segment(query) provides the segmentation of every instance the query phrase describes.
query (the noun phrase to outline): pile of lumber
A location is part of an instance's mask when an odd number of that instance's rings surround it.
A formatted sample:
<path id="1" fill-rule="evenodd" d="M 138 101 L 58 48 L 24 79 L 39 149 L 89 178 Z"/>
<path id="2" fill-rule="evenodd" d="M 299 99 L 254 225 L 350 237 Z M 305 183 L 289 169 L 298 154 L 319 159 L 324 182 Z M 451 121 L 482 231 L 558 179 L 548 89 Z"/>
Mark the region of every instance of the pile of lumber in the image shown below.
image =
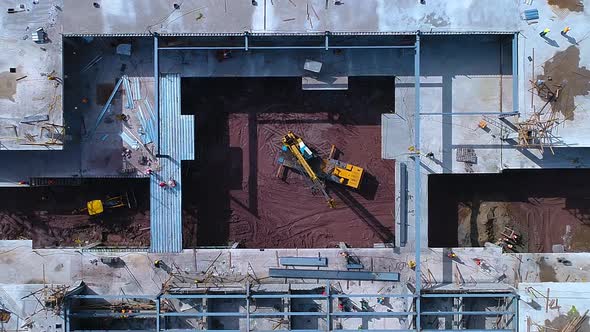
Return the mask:
<path id="1" fill-rule="evenodd" d="M 586 320 L 589 310 L 586 310 L 584 314 L 583 315 L 571 318 L 568 322 L 560 331 L 561 332 L 574 332 L 578 331 L 585 320 Z"/>

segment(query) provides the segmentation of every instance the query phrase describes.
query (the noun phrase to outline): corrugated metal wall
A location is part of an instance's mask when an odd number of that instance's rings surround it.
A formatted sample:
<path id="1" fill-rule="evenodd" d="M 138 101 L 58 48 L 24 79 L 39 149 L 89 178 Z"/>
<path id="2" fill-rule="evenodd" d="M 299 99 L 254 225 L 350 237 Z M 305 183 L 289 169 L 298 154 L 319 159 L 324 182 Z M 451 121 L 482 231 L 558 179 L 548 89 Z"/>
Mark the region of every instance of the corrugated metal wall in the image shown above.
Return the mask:
<path id="1" fill-rule="evenodd" d="M 151 252 L 182 252 L 182 195 L 181 160 L 187 160 L 194 159 L 194 117 L 190 115 L 181 115 L 181 79 L 180 74 L 162 74 L 160 80 L 160 122 L 159 126 L 161 147 L 160 152 L 164 157 L 159 158 L 160 168 L 151 179 L 150 187 L 151 195 Z M 173 178 L 176 182 L 176 187 L 159 187 L 161 181 L 167 182 Z"/>

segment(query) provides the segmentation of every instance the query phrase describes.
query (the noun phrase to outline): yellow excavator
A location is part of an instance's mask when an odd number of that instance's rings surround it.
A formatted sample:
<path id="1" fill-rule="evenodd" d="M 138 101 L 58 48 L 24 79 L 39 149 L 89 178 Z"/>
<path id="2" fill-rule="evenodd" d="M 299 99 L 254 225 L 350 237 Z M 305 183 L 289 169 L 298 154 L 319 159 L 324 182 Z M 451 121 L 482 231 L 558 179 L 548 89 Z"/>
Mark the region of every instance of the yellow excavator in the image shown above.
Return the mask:
<path id="1" fill-rule="evenodd" d="M 135 204 L 134 194 L 130 195 L 126 193 L 122 195 L 111 197 L 107 197 L 102 200 L 91 200 L 87 202 L 86 207 L 76 210 L 72 213 L 75 214 L 86 212 L 91 216 L 96 216 L 101 214 L 107 209 L 113 209 L 126 207 L 131 209 Z"/>
<path id="2" fill-rule="evenodd" d="M 359 188 L 364 170 L 360 167 L 345 163 L 333 158 L 337 149 L 333 145 L 328 158 L 319 160 L 313 152 L 303 141 L 300 137 L 290 131 L 282 138 L 283 146 L 282 151 L 283 153 L 279 159 L 279 174 L 282 173 L 285 167 L 293 168 L 307 175 L 312 183 L 312 192 L 321 192 L 331 209 L 335 207 L 335 202 L 326 191 L 325 179 L 331 181 L 356 189 Z M 286 154 L 287 150 L 291 154 Z M 294 161 L 290 156 L 294 157 Z"/>

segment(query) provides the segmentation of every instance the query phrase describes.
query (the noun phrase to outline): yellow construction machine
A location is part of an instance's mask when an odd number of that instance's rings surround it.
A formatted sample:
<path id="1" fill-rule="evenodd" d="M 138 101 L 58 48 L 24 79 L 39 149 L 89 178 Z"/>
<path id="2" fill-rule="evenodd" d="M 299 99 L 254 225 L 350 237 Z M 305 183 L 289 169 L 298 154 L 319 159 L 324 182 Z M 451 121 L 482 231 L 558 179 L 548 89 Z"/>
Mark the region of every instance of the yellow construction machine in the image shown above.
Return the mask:
<path id="1" fill-rule="evenodd" d="M 91 200 L 87 202 L 86 207 L 79 209 L 75 210 L 73 214 L 81 213 L 86 211 L 90 216 L 94 216 L 102 214 L 106 209 L 110 210 L 113 209 L 126 207 L 131 209 L 135 204 L 135 199 L 133 194 L 126 193 L 122 195 L 111 197 L 107 197 L 102 200 Z"/>
<path id="2" fill-rule="evenodd" d="M 346 163 L 335 159 L 336 148 L 333 144 L 328 159 L 324 159 L 322 163 L 322 170 L 324 174 L 326 174 L 328 180 L 356 189 L 359 189 L 364 171 L 361 167 Z"/>
<path id="3" fill-rule="evenodd" d="M 327 180 L 347 186 L 355 189 L 359 189 L 364 171 L 361 167 L 342 162 L 334 158 L 336 152 L 336 148 L 333 144 L 328 159 L 323 159 L 318 157 L 303 141 L 300 137 L 289 131 L 282 139 L 283 145 L 280 156 L 278 161 L 280 165 L 278 176 L 284 172 L 284 167 L 294 169 L 306 175 L 312 181 L 312 192 L 321 192 L 331 208 L 335 208 L 335 202 L 326 191 L 325 181 Z"/>

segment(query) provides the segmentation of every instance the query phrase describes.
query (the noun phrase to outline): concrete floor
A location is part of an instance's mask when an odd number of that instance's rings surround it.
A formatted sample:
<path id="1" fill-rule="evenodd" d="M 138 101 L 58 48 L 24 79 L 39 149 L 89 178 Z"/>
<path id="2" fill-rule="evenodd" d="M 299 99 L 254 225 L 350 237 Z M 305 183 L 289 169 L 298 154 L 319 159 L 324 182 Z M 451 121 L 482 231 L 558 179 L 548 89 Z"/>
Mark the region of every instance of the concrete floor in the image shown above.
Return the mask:
<path id="1" fill-rule="evenodd" d="M 120 4 L 117 0 L 102 0 L 100 9 L 93 8 L 91 2 L 68 0 L 63 3 L 65 18 L 54 4 L 41 2 L 29 12 L 1 15 L 3 29 L 0 35 L 10 47 L 0 58 L 1 74 L 11 67 L 28 77 L 18 82 L 14 100 L 0 98 L 0 110 L 16 109 L 6 124 L 14 123 L 34 109 L 47 109 L 50 99 L 61 95 L 61 88 L 40 75 L 53 70 L 62 77 L 60 57 L 62 24 L 64 34 L 90 33 L 209 32 L 240 32 L 247 30 L 264 32 L 355 31 L 413 32 L 419 29 L 432 32 L 519 31 L 519 110 L 523 119 L 542 103 L 536 96 L 530 101 L 529 80 L 535 78 L 556 53 L 574 45 L 579 51 L 580 68 L 590 63 L 587 40 L 589 12 L 568 10 L 537 1 L 531 6 L 507 0 L 480 3 L 428 0 L 424 7 L 414 1 L 353 3 L 336 6 L 319 1 L 306 5 L 301 1 L 258 1 L 258 7 L 247 1 L 241 3 L 212 1 L 187 1 L 175 12 L 170 1 Z M 422 176 L 420 201 L 415 205 L 416 190 L 413 178 L 414 170 L 409 147 L 415 144 L 413 137 L 414 118 L 413 55 L 411 51 L 364 51 L 354 50 L 338 55 L 316 51 L 302 52 L 291 58 L 282 53 L 237 52 L 231 61 L 217 63 L 214 52 L 172 52 L 161 60 L 161 72 L 181 72 L 184 76 L 261 75 L 301 75 L 303 61 L 308 58 L 321 59 L 335 76 L 384 74 L 397 76 L 395 113 L 383 116 L 383 157 L 406 163 L 410 177 L 409 185 L 408 244 L 402 249 L 354 249 L 366 266 L 372 266 L 375 271 L 398 271 L 402 275 L 400 284 L 348 282 L 343 290 L 350 293 L 375 293 L 387 288 L 394 293 L 410 293 L 406 285 L 415 283 L 415 273 L 406 266 L 414 256 L 413 248 L 419 243 L 422 247 L 422 267 L 424 288 L 443 290 L 511 289 L 517 286 L 524 301 L 529 285 L 542 291 L 548 287 L 558 299 L 563 311 L 536 309 L 521 302 L 519 326 L 524 331 L 529 316 L 535 323 L 553 319 L 575 305 L 581 312 L 588 306 L 577 295 L 584 294 L 590 275 L 587 254 L 503 254 L 495 247 L 457 249 L 458 261 L 449 260 L 444 249 L 427 249 L 427 222 L 414 220 L 416 206 L 427 217 L 428 197 L 426 176 Z M 168 276 L 164 271 L 152 268 L 153 260 L 159 258 L 174 263 L 189 273 L 203 272 L 214 262 L 217 276 L 231 280 L 254 271 L 258 278 L 264 278 L 279 256 L 314 256 L 319 252 L 329 258 L 330 268 L 343 269 L 337 250 L 194 250 L 175 255 L 155 255 L 144 252 L 120 252 L 125 268 L 115 269 L 89 262 L 102 254 L 69 249 L 51 250 L 32 250 L 30 241 L 0 241 L 0 284 L 5 292 L 0 293 L 4 305 L 14 306 L 23 317 L 35 311 L 34 305 L 20 305 L 22 294 L 43 283 L 70 284 L 82 279 L 96 292 L 105 294 L 132 293 L 156 294 Z M 561 142 L 553 153 L 535 149 L 521 150 L 501 140 L 500 128 L 490 121 L 490 132 L 477 128 L 482 116 L 422 116 L 421 154 L 434 153 L 433 158 L 423 158 L 420 171 L 424 175 L 436 173 L 498 172 L 508 168 L 569 168 L 590 166 L 588 123 L 589 96 L 585 90 L 575 97 L 575 119 L 562 121 L 556 132 Z M 508 44 L 471 39 L 437 44 L 434 36 L 424 36 L 422 59 L 422 112 L 504 111 L 512 109 L 512 77 Z M 1 151 L 0 181 L 10 185 L 29 176 L 107 176 L 116 172 L 118 164 L 96 165 L 91 161 L 97 153 L 115 157 L 121 142 L 94 145 L 82 142 L 68 146 L 62 151 L 43 151 L 27 153 Z M 113 83 L 124 63 L 138 72 L 138 77 L 152 77 L 150 39 L 135 51 L 133 59 L 122 60 L 110 52 L 87 76 L 93 83 Z M 65 117 L 72 115 L 81 95 L 94 97 L 96 87 L 81 85 L 71 89 L 72 97 L 65 101 Z M 52 41 L 44 52 L 29 39 L 21 40 L 38 25 L 46 27 Z M 368 323 L 350 320 L 345 328 L 405 328 L 408 322 L 380 320 Z M 470 168 L 455 160 L 458 147 L 474 148 L 479 162 Z M 517 17 L 524 9 L 537 8 L 541 17 L 538 23 L 529 24 Z M 98 110 L 94 107 L 71 123 L 80 127 L 80 117 L 91 119 Z M 565 24 L 571 26 L 570 38 L 562 37 L 559 32 Z M 546 40 L 537 35 L 545 26 L 553 30 Z M 95 49 L 85 49 L 87 62 L 97 54 Z M 37 330 L 51 330 L 47 325 L 55 326 L 52 317 Z M 60 124 L 62 114 L 54 111 L 50 118 Z M 414 242 L 417 224 L 423 236 Z M 484 267 L 475 264 L 474 258 L 484 259 Z M 406 308 L 406 303 L 393 303 L 395 308 Z M 9 77 L 7 86 L 14 85 L 16 78 Z M 534 66 L 528 59 L 534 49 Z M 4 7 L 14 6 L 11 1 L 3 1 Z M 563 257 L 572 265 L 560 263 Z"/>
<path id="2" fill-rule="evenodd" d="M 385 32 L 430 31 L 513 31 L 517 28 L 518 16 L 517 6 L 514 1 L 503 0 L 492 3 L 475 3 L 466 0 L 450 3 L 443 0 L 430 0 L 421 5 L 413 0 L 399 0 L 392 2 L 374 0 L 359 2 L 349 1 L 336 6 L 334 1 L 309 1 L 297 0 L 287 1 L 257 0 L 253 6 L 251 1 L 232 1 L 196 0 L 184 1 L 178 10 L 174 10 L 172 1 L 154 1 L 150 2 L 134 1 L 103 0 L 99 9 L 94 9 L 89 1 L 65 0 L 64 34 L 94 34 L 125 33 L 146 34 L 152 31 L 163 33 L 212 32 L 227 32 L 240 33 L 244 31 L 263 32 L 283 32 L 340 31 L 351 32 L 381 31 Z"/>
<path id="3" fill-rule="evenodd" d="M 344 269 L 345 262 L 339 255 L 340 249 L 270 250 L 261 251 L 248 249 L 222 250 L 209 249 L 187 250 L 179 254 L 154 255 L 143 252 L 95 252 L 76 249 L 46 250 L 32 250 L 30 241 L 1 241 L 0 246 L 0 263 L 3 267 L 3 272 L 0 276 L 0 286 L 6 292 L 0 293 L 0 298 L 7 307 L 25 317 L 35 310 L 35 306 L 26 306 L 20 299 L 22 293 L 42 287 L 43 281 L 47 284 L 72 285 L 82 279 L 93 292 L 101 294 L 157 294 L 163 282 L 169 278 L 167 272 L 153 267 L 153 260 L 160 259 L 170 266 L 179 266 L 181 274 L 188 277 L 202 275 L 203 271 L 210 271 L 212 277 L 232 284 L 248 275 L 254 276 L 264 287 L 284 287 L 283 280 L 268 279 L 268 268 L 277 266 L 277 257 L 290 256 L 310 257 L 320 255 L 328 258 L 328 269 Z M 422 254 L 422 265 L 424 290 L 499 290 L 508 291 L 524 283 L 586 281 L 590 276 L 587 254 L 501 254 L 499 248 L 463 248 L 454 250 L 458 257 L 454 260 L 448 259 L 445 250 L 427 249 Z M 411 292 L 405 285 L 414 283 L 414 271 L 409 269 L 406 262 L 414 257 L 410 251 L 397 253 L 389 249 L 352 249 L 351 253 L 359 257 L 368 270 L 401 272 L 400 283 L 369 282 L 365 281 L 331 282 L 334 288 L 343 294 L 407 294 Z M 355 329 L 360 325 L 370 329 L 408 328 L 406 324 L 396 318 L 383 319 L 373 319 L 363 322 L 352 319 L 341 320 L 344 328 Z M 376 311 L 388 309 L 395 311 L 409 310 L 405 299 L 391 299 L 385 308 L 373 299 L 368 302 Z M 100 263 L 94 265 L 91 261 L 102 256 L 118 256 L 125 262 L 117 269 Z M 302 282 L 312 284 L 318 281 L 292 280 L 292 289 L 297 289 Z M 211 307 L 213 311 L 218 311 L 231 303 L 221 302 Z M 309 327 L 313 322 L 305 320 L 298 323 L 303 327 Z M 571 265 L 558 263 L 557 258 L 570 260 Z M 256 322 L 257 328 L 263 328 L 270 322 Z M 27 288 L 17 292 L 18 284 L 28 284 Z M 302 303 L 291 303 L 294 308 L 311 305 Z M 484 264 L 477 265 L 473 258 L 480 258 Z M 521 304 L 521 310 L 527 311 L 531 309 Z M 535 288 L 546 287 L 541 284 Z M 324 323 L 318 322 L 320 328 Z M 361 299 L 351 299 L 357 302 Z"/>
<path id="4" fill-rule="evenodd" d="M 3 48 L 0 58 L 0 109 L 3 113 L 0 117 L 0 150 L 61 150 L 65 138 L 60 135 L 57 145 L 39 145 L 50 140 L 46 131 L 41 129 L 43 125 L 57 128 L 51 125 L 63 126 L 62 99 L 62 84 L 48 80 L 47 76 L 53 72 L 53 76 L 63 79 L 61 56 L 62 43 L 61 38 L 61 9 L 62 1 L 44 1 L 34 4 L 30 1 L 23 2 L 26 10 L 9 14 L 6 9 L 19 7 L 14 1 L 2 0 L 0 4 L 2 8 L 0 15 L 0 38 Z M 47 34 L 48 42 L 41 44 L 33 42 L 31 34 L 38 28 L 43 28 Z M 31 115 L 47 115 L 48 120 L 42 122 L 22 123 L 23 118 Z M 15 68 L 15 73 L 10 72 L 10 68 Z"/>

